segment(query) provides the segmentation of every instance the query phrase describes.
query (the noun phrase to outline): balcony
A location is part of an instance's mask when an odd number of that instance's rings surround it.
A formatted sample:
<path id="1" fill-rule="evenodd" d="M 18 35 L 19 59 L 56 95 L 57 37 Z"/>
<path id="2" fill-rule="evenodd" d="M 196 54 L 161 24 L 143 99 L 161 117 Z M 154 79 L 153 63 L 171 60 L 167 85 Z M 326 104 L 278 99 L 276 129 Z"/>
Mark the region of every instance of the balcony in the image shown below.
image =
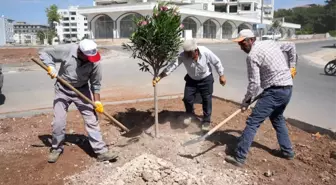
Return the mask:
<path id="1" fill-rule="evenodd" d="M 127 0 L 95 0 L 95 2 L 97 6 L 101 6 L 115 4 L 126 4 L 127 2 Z"/>
<path id="2" fill-rule="evenodd" d="M 214 5 L 216 5 L 227 4 L 228 2 L 228 0 L 213 0 L 215 1 L 211 3 Z"/>

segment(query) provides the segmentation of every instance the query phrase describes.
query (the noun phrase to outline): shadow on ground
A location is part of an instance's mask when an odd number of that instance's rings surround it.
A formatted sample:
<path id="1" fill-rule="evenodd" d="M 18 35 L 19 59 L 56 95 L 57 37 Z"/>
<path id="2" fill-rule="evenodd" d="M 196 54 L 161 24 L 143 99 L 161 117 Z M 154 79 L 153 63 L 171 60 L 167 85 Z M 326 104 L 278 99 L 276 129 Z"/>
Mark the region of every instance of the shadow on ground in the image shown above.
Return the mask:
<path id="1" fill-rule="evenodd" d="M 131 131 L 127 133 L 122 136 L 129 137 L 134 137 L 138 136 L 144 132 L 149 132 L 150 130 L 155 128 L 155 124 L 154 111 L 153 109 L 149 109 L 145 111 L 139 110 L 135 108 L 129 108 L 125 110 L 127 111 L 119 112 L 113 116 L 126 127 Z M 186 116 L 184 111 L 174 111 L 162 110 L 162 111 L 158 113 L 158 120 L 159 124 L 170 124 L 170 128 L 174 130 L 179 129 L 184 129 L 188 127 L 188 125 L 183 124 L 183 121 Z M 199 120 L 192 121 L 198 125 L 200 124 Z"/>
<path id="2" fill-rule="evenodd" d="M 207 138 L 206 137 L 206 141 L 209 141 L 215 144 L 205 150 L 194 155 L 188 154 L 178 154 L 179 156 L 191 159 L 195 158 L 204 154 L 210 151 L 218 146 L 225 145 L 226 147 L 225 151 L 226 155 L 234 155 L 234 152 L 236 148 L 237 144 L 239 140 L 239 136 L 237 137 L 231 133 L 235 133 L 241 135 L 243 131 L 237 130 L 224 130 L 220 131 L 215 132 Z M 253 142 L 251 147 L 255 147 L 263 150 L 271 154 L 272 154 L 272 149 L 264 145 L 254 141 Z M 197 133 L 200 135 L 197 137 L 201 137 L 202 135 L 201 133 Z M 199 143 L 192 143 L 195 144 L 201 144 Z M 199 141 L 202 142 L 204 141 Z"/>
<path id="3" fill-rule="evenodd" d="M 332 48 L 336 49 L 336 44 L 333 45 L 323 46 L 320 48 Z"/>
<path id="4" fill-rule="evenodd" d="M 336 77 L 336 73 L 335 75 L 328 75 L 324 73 L 320 73 L 321 76 L 325 76 Z"/>
<path id="5" fill-rule="evenodd" d="M 87 137 L 87 136 L 80 134 L 66 134 L 65 137 L 64 145 L 74 144 L 81 148 L 87 154 L 91 157 L 96 157 L 96 155 L 93 150 L 91 146 Z M 39 135 L 38 137 L 43 143 L 43 145 L 31 145 L 34 147 L 49 147 L 53 146 L 51 144 L 52 136 L 48 134 L 49 135 Z"/>
<path id="6" fill-rule="evenodd" d="M 227 155 L 232 155 L 236 147 L 239 140 L 239 137 L 242 133 L 242 131 L 238 130 L 224 130 L 222 131 L 217 131 L 207 138 L 207 140 L 214 143 L 218 145 L 226 145 L 226 151 L 225 151 Z M 255 147 L 263 150 L 267 152 L 271 153 L 272 149 L 264 145 L 254 141 L 253 142 L 251 147 Z M 238 137 L 230 133 L 236 133 L 240 135 Z"/>

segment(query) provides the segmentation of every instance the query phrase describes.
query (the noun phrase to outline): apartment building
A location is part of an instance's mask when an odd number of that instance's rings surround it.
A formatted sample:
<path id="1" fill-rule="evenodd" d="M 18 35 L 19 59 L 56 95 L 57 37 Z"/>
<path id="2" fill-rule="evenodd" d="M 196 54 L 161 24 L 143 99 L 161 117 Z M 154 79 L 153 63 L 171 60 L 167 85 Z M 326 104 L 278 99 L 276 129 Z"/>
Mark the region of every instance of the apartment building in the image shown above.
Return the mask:
<path id="1" fill-rule="evenodd" d="M 258 34 L 260 30 L 255 29 L 258 27 L 262 29 L 262 33 L 266 33 L 271 29 L 274 12 L 274 0 L 169 0 L 169 2 L 179 6 L 182 22 L 185 30 L 191 30 L 193 38 L 222 39 L 231 39 L 237 36 L 240 30 L 245 28 L 252 29 Z M 142 17 L 152 14 L 153 7 L 157 5 L 157 0 L 93 0 L 93 7 L 79 7 L 79 13 L 87 17 L 88 21 L 89 37 L 98 40 L 102 40 L 120 38 L 128 38 L 133 32 L 136 27 L 133 21 L 133 17 Z M 295 29 L 300 29 L 301 25 L 282 21 L 282 26 L 279 30 L 282 38 L 291 37 L 295 36 Z"/>
<path id="2" fill-rule="evenodd" d="M 274 13 L 274 0 L 214 0 L 214 2 L 212 3 L 215 7 L 214 11 L 218 12 L 222 12 L 241 16 L 246 17 L 261 19 L 261 12 L 263 12 L 263 19 L 269 20 L 273 19 Z M 263 6 L 263 10 L 261 9 Z"/>
<path id="3" fill-rule="evenodd" d="M 61 16 L 61 18 L 60 23 L 56 23 L 56 26 L 57 34 L 59 37 L 61 43 L 66 43 L 75 42 L 82 39 L 87 36 L 88 36 L 88 22 L 86 17 L 78 13 L 78 6 L 71 6 L 67 9 L 59 9 L 58 12 Z"/>
<path id="4" fill-rule="evenodd" d="M 49 27 L 48 25 L 36 24 L 28 24 L 25 22 L 16 22 L 14 25 L 14 37 L 15 43 L 20 44 L 26 44 L 30 45 L 30 44 L 34 45 L 38 43 L 38 42 L 41 43 L 44 41 L 39 39 L 37 36 L 38 31 L 41 31 L 45 33 L 48 31 Z"/>
<path id="5" fill-rule="evenodd" d="M 13 36 L 14 32 L 13 24 L 14 20 L 4 17 L 4 15 L 3 14 L 0 18 L 0 46 L 2 46 L 6 44 L 10 44 L 14 42 Z"/>

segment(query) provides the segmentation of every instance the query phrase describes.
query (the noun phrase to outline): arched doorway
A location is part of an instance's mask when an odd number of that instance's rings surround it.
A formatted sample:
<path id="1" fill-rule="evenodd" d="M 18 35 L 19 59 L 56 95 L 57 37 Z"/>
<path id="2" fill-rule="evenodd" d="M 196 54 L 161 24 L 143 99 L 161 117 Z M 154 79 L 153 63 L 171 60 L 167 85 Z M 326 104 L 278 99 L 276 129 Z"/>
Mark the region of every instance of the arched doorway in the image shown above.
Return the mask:
<path id="1" fill-rule="evenodd" d="M 143 17 L 139 14 L 132 13 L 124 17 L 120 20 L 120 38 L 129 38 L 136 28 L 136 22 L 135 24 L 134 20 Z"/>
<path id="2" fill-rule="evenodd" d="M 251 29 L 251 25 L 250 27 L 247 23 L 243 23 L 239 25 L 238 28 L 238 33 L 243 29 Z"/>
<path id="3" fill-rule="evenodd" d="M 280 31 L 281 37 L 282 38 L 284 38 L 286 36 L 286 32 L 285 28 L 280 28 L 279 33 Z"/>
<path id="4" fill-rule="evenodd" d="M 94 35 L 95 39 L 102 39 L 113 38 L 114 21 L 108 16 L 107 15 L 103 15 L 96 19 L 96 20 L 94 24 Z"/>
<path id="5" fill-rule="evenodd" d="M 292 29 L 288 29 L 287 33 L 287 37 L 290 38 L 294 35 L 294 30 Z"/>
<path id="6" fill-rule="evenodd" d="M 182 22 L 182 23 L 184 26 L 184 30 L 192 30 L 192 37 L 195 38 L 196 38 L 197 28 L 197 24 L 192 18 L 188 17 L 189 18 L 185 18 Z M 184 31 L 182 34 L 183 38 L 184 36 Z"/>
<path id="7" fill-rule="evenodd" d="M 208 19 L 205 23 L 204 21 L 203 28 L 203 38 L 216 38 L 216 25 L 213 21 L 209 19 L 209 21 Z"/>
<path id="8" fill-rule="evenodd" d="M 233 30 L 234 32 L 233 28 L 233 24 L 228 21 L 226 21 L 222 26 L 222 39 L 231 39 L 233 35 Z"/>

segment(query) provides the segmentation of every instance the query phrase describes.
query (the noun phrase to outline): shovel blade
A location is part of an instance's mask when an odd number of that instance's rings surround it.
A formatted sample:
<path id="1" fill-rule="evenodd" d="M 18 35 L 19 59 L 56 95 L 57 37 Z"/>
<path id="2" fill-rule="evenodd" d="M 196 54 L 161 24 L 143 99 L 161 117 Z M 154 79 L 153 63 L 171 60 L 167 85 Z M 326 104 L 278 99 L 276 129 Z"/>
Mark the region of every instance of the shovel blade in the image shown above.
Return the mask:
<path id="1" fill-rule="evenodd" d="M 188 141 L 181 145 L 185 147 L 186 146 L 190 145 L 203 141 L 207 138 L 208 135 L 203 135 L 205 136 L 201 136 Z"/>

